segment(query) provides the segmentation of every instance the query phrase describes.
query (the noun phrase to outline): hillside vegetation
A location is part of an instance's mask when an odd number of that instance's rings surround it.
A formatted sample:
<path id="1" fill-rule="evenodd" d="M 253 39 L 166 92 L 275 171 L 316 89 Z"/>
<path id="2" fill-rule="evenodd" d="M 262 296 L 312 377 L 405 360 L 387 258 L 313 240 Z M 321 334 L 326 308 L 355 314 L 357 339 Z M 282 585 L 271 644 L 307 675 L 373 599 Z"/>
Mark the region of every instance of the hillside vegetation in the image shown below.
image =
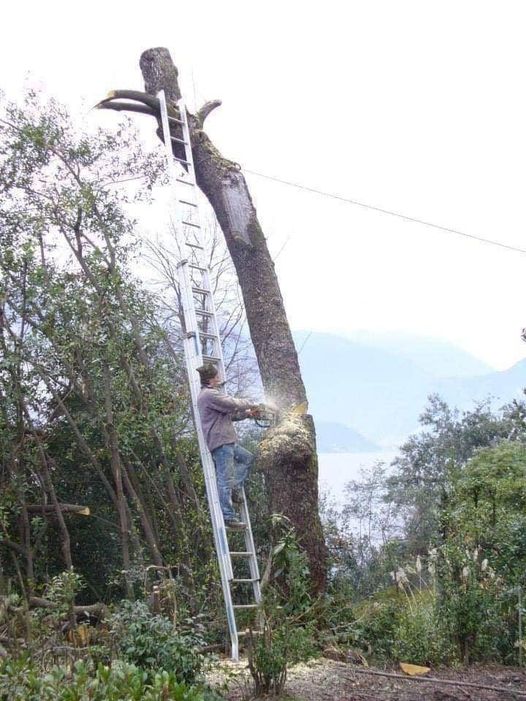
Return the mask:
<path id="1" fill-rule="evenodd" d="M 143 251 L 129 207 L 146 207 L 160 167 L 156 154 L 144 153 L 128 127 L 86 134 L 76 127 L 61 106 L 29 94 L 24 105 L 3 104 L 0 125 L 0 548 L 0 699 L 131 699 L 204 701 L 233 693 L 224 687 L 213 690 L 204 682 L 211 655 L 227 649 L 226 622 L 181 353 L 175 291 L 154 295 L 131 272 Z M 435 395 L 421 403 L 420 430 L 405 441 L 388 476 L 379 465 L 362 482 L 349 483 L 343 508 L 321 507 L 330 560 L 328 589 L 314 597 L 305 554 L 288 520 L 269 511 L 264 472 L 259 464 L 249 484 L 249 501 L 264 582 L 264 601 L 259 618 L 239 621 L 249 631 L 244 649 L 251 676 L 246 695 L 283 694 L 291 665 L 325 655 L 361 663 L 389 665 L 404 661 L 433 667 L 478 663 L 521 664 L 524 646 L 520 626 L 526 566 L 526 405 L 517 399 L 498 412 L 483 403 L 459 412 Z M 378 386 L 365 376 L 351 402 L 371 416 L 372 398 L 388 377 L 380 351 L 369 358 Z M 239 350 L 239 327 L 231 327 L 232 307 L 219 311 L 232 332 L 226 350 L 238 388 L 243 389 L 251 372 Z M 331 408 L 349 411 L 349 395 L 324 364 L 311 373 L 320 388 L 331 388 Z M 399 358 L 391 359 L 402 385 L 410 375 L 417 382 L 424 372 Z M 243 435 L 244 444 L 256 452 L 264 429 L 254 426 Z M 356 357 L 343 342 L 334 361 L 352 367 Z M 395 421 L 398 405 L 392 403 L 390 417 Z"/>

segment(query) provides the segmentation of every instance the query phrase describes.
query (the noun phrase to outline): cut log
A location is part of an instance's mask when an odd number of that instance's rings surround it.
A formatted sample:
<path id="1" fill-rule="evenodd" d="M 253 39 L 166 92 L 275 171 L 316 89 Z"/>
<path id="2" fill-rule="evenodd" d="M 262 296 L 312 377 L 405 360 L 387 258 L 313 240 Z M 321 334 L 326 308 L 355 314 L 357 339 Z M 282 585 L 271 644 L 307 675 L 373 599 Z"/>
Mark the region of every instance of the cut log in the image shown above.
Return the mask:
<path id="1" fill-rule="evenodd" d="M 57 512 L 54 504 L 34 504 L 26 506 L 28 513 L 48 516 L 52 516 Z M 73 504 L 59 503 L 58 506 L 62 513 L 76 513 L 74 514 L 89 516 L 90 514 L 90 508 L 86 506 Z"/>

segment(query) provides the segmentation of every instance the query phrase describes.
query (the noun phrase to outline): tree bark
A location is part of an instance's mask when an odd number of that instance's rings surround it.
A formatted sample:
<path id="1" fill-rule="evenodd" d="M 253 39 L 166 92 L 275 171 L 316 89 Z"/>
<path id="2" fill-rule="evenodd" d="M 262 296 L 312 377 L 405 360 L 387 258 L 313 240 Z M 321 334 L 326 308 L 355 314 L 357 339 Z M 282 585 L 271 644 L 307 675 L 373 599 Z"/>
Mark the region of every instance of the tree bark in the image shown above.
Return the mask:
<path id="1" fill-rule="evenodd" d="M 222 230 L 235 267 L 242 292 L 251 336 L 267 398 L 273 400 L 283 411 L 306 402 L 306 393 L 275 270 L 245 179 L 237 164 L 223 157 L 202 129 L 207 114 L 219 103 L 207 103 L 197 116 L 189 115 L 197 183 L 212 205 Z M 323 592 L 326 582 L 326 550 L 318 510 L 318 469 L 314 423 L 310 415 L 304 414 L 290 420 L 286 419 L 274 430 L 262 446 L 263 463 L 266 471 L 272 510 L 282 513 L 292 521 L 298 538 L 308 554 L 314 592 Z M 173 103 L 180 95 L 177 70 L 168 51 L 163 48 L 154 48 L 143 52 L 140 62 L 147 93 L 154 95 L 163 88 L 169 103 Z"/>

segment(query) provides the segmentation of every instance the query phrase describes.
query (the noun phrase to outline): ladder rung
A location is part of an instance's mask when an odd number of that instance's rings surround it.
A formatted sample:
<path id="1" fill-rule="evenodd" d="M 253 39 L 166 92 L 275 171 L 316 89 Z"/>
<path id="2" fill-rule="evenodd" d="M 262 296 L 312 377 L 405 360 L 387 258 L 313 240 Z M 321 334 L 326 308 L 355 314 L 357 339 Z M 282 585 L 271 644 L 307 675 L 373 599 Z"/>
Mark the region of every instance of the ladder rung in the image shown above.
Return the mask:
<path id="1" fill-rule="evenodd" d="M 184 124 L 184 121 L 180 119 L 174 117 L 168 116 L 168 120 L 179 124 Z"/>
<path id="2" fill-rule="evenodd" d="M 254 553 L 247 551 L 231 551 L 230 554 L 231 557 L 251 556 L 255 555 L 254 554 Z"/>
<path id="3" fill-rule="evenodd" d="M 202 357 L 204 363 L 209 362 L 218 362 L 222 359 L 214 356 L 204 355 Z"/>
<path id="4" fill-rule="evenodd" d="M 256 603 L 257 604 L 234 604 L 233 607 L 235 609 L 250 609 L 259 608 L 260 605 Z"/>
<path id="5" fill-rule="evenodd" d="M 192 287 L 192 291 L 195 293 L 211 294 L 210 293 L 210 291 L 206 289 L 197 287 Z"/>
<path id="6" fill-rule="evenodd" d="M 219 340 L 217 334 L 214 334 L 200 331 L 198 332 L 200 336 L 208 339 Z"/>
<path id="7" fill-rule="evenodd" d="M 212 317 L 214 316 L 213 312 L 211 312 L 207 310 L 199 309 L 195 309 L 195 313 L 200 315 L 208 317 Z"/>
<path id="8" fill-rule="evenodd" d="M 186 179 L 182 178 L 176 178 L 176 181 L 193 187 L 195 186 L 195 183 Z M 179 160 L 181 159 L 177 159 L 175 160 Z M 184 161 L 182 162 L 187 162 L 185 161 Z"/>
<path id="9" fill-rule="evenodd" d="M 181 139 L 177 137 L 171 136 L 171 141 L 172 141 L 183 144 L 187 145 L 187 142 L 183 139 Z"/>
<path id="10" fill-rule="evenodd" d="M 173 155 L 174 160 L 175 160 L 186 165 L 192 166 L 191 165 L 193 164 L 185 159 L 184 159 L 174 156 Z"/>
<path id="11" fill-rule="evenodd" d="M 198 224 L 197 224 L 190 222 L 182 220 L 182 224 L 190 226 L 196 228 L 200 228 L 202 227 Z"/>
<path id="12" fill-rule="evenodd" d="M 230 581 L 233 583 L 251 583 L 259 581 L 259 579 L 257 578 L 235 578 Z"/>

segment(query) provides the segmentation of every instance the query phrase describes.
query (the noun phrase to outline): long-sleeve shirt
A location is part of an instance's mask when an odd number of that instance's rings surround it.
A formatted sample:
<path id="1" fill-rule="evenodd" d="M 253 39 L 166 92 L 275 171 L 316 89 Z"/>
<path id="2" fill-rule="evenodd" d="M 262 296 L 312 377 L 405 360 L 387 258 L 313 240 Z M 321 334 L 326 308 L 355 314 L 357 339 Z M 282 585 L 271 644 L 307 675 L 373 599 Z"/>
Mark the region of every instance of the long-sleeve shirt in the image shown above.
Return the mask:
<path id="1" fill-rule="evenodd" d="M 217 388 L 203 387 L 200 392 L 197 402 L 201 420 L 201 424 L 206 442 L 210 451 L 224 444 L 237 442 L 237 436 L 232 421 L 233 419 L 246 417 L 237 417 L 236 414 L 251 407 L 252 403 L 246 400 L 237 399 L 221 393 Z"/>

